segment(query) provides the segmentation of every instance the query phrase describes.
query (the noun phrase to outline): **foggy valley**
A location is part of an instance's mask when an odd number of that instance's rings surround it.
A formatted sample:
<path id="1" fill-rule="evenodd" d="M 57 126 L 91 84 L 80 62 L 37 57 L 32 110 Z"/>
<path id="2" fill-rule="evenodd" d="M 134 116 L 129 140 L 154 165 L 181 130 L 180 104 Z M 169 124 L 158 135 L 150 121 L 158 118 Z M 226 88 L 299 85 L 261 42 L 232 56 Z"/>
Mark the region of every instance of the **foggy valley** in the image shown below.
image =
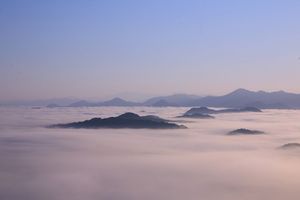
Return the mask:
<path id="1" fill-rule="evenodd" d="M 212 200 L 223 199 L 262 199 L 298 199 L 299 195 L 300 177 L 299 171 L 300 163 L 300 148 L 280 149 L 283 144 L 300 142 L 299 132 L 300 126 L 298 122 L 300 111 L 296 110 L 265 110 L 259 113 L 230 113 L 218 114 L 215 119 L 186 119 L 180 118 L 180 123 L 185 125 L 189 129 L 173 129 L 163 130 L 141 129 L 46 129 L 47 125 L 64 122 L 79 121 L 95 117 L 103 117 L 116 116 L 128 111 L 128 107 L 74 108 L 51 108 L 33 109 L 29 107 L 10 108 L 0 107 L 0 161 L 0 199 L 7 199 L 56 200 L 69 199 L 150 199 L 208 199 Z M 131 107 L 130 110 L 141 115 L 155 115 L 171 120 L 178 120 L 175 116 L 181 115 L 188 109 L 183 107 L 168 107 L 164 108 L 146 107 Z M 228 132 L 239 128 L 245 128 L 264 131 L 262 135 L 227 135 Z"/>

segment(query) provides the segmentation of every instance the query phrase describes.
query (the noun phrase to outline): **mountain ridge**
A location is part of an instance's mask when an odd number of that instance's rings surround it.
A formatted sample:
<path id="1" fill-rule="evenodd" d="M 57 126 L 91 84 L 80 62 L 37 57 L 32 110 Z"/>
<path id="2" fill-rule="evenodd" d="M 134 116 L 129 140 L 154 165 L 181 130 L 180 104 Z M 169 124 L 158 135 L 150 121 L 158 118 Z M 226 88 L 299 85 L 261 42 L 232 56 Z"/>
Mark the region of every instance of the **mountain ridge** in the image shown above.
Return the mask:
<path id="1" fill-rule="evenodd" d="M 125 106 L 129 107 L 134 106 L 172 107 L 195 107 L 195 106 L 228 108 L 232 108 L 255 107 L 261 109 L 300 109 L 300 94 L 292 93 L 281 90 L 269 92 L 263 91 L 261 90 L 257 91 L 253 91 L 241 88 L 240 88 L 224 95 L 216 96 L 211 95 L 202 97 L 201 96 L 184 94 L 176 94 L 172 95 L 164 96 L 153 97 L 141 102 L 128 101 L 118 97 L 109 100 L 96 102 L 92 102 L 84 100 L 74 100 L 67 103 L 60 104 L 61 102 L 55 100 L 51 101 L 44 101 L 44 105 L 40 102 L 35 105 L 34 102 L 29 105 L 36 106 L 44 106 L 57 104 L 59 108 L 60 107 L 83 107 L 118 106 Z M 19 105 L 24 105 L 20 103 Z"/>
<path id="2" fill-rule="evenodd" d="M 300 94 L 290 93 L 283 91 L 268 92 L 262 91 L 257 91 L 257 92 L 244 89 L 238 89 L 230 93 L 222 96 L 208 96 L 197 100 L 192 103 L 191 106 L 197 106 L 218 107 L 239 108 L 248 106 L 255 107 L 262 109 L 291 109 L 300 108 Z"/>

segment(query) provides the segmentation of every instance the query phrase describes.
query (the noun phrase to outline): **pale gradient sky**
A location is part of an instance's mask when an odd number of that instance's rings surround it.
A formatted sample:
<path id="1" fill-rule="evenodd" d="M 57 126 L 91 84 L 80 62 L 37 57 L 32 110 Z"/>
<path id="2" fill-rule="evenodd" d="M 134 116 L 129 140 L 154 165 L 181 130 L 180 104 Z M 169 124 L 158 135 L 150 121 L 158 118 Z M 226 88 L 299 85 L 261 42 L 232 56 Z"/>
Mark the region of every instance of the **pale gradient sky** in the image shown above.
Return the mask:
<path id="1" fill-rule="evenodd" d="M 153 0 L 149 1 L 133 0 L 108 0 L 104 1 L 88 0 L 75 1 L 41 0 L 0 0 L 0 100 L 17 99 L 37 99 L 57 97 L 99 98 L 125 92 L 148 94 L 168 94 L 181 92 L 197 94 L 222 94 L 237 88 L 245 88 L 255 90 L 284 90 L 300 93 L 300 0 L 253 0 L 249 1 L 231 0 L 190 0 Z"/>

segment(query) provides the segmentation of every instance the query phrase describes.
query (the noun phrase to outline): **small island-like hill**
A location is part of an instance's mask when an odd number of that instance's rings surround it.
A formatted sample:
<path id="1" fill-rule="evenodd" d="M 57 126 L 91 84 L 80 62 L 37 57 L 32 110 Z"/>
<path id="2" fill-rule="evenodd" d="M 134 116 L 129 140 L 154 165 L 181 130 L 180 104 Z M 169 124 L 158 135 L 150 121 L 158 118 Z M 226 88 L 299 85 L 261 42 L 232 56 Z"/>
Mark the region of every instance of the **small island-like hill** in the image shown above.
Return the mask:
<path id="1" fill-rule="evenodd" d="M 229 132 L 227 135 L 254 135 L 263 134 L 266 132 L 255 130 L 251 130 L 243 128 L 239 128 L 241 129 L 237 129 Z"/>
<path id="2" fill-rule="evenodd" d="M 86 128 L 90 129 L 107 128 L 113 128 L 118 129 L 122 128 L 145 129 L 177 129 L 186 128 L 185 126 L 176 124 L 175 123 L 171 123 L 166 120 L 156 116 L 151 115 L 145 116 L 140 116 L 134 113 L 132 113 L 128 112 L 116 117 L 103 118 L 93 118 L 89 120 L 77 122 L 68 123 L 64 124 L 58 124 L 50 126 L 50 128 Z"/>
<path id="3" fill-rule="evenodd" d="M 190 116 L 202 114 L 202 115 L 206 114 L 206 115 L 210 114 L 214 114 L 231 113 L 235 113 L 252 112 L 263 112 L 259 109 L 254 107 L 248 107 L 236 109 L 237 108 L 228 109 L 224 109 L 218 110 L 212 109 L 205 107 L 194 107 L 196 108 L 192 108 L 185 113 L 184 114 L 183 116 Z"/>
<path id="4" fill-rule="evenodd" d="M 285 144 L 281 146 L 280 145 L 280 149 L 288 150 L 292 149 L 296 149 L 300 150 L 300 143 L 289 143 Z"/>

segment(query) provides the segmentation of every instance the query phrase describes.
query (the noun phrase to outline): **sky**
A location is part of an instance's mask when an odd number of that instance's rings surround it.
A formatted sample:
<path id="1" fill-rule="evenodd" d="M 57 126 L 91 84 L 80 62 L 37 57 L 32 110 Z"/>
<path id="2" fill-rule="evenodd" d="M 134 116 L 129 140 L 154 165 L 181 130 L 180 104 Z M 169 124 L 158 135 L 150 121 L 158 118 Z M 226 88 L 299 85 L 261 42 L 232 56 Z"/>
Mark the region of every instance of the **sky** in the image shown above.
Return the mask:
<path id="1" fill-rule="evenodd" d="M 202 94 L 224 94 L 239 87 L 253 90 L 283 90 L 300 93 L 300 0 L 254 0 L 250 1 L 230 0 L 125 0 L 62 0 L 0 0 L 0 100 L 39 99 L 68 97 L 87 98 L 101 98 L 126 93 L 146 96 L 177 93 Z"/>

